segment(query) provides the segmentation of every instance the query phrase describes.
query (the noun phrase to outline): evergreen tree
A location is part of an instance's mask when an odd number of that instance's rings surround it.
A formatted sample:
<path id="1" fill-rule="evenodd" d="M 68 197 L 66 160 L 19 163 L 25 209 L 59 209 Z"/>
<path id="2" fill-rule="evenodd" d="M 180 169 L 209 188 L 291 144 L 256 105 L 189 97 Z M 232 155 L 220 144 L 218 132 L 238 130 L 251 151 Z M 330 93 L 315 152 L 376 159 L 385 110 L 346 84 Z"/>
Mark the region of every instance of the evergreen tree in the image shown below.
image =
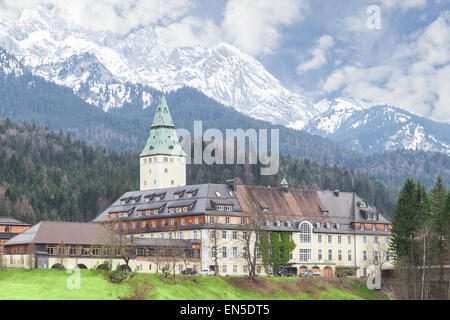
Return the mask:
<path id="1" fill-rule="evenodd" d="M 438 237 L 438 249 L 440 270 L 439 275 L 439 283 L 441 287 L 443 285 L 444 269 L 444 256 L 447 251 L 447 249 L 444 244 L 444 239 L 447 234 L 448 228 L 446 218 L 446 205 L 447 191 L 445 186 L 440 176 L 438 176 L 435 186 L 431 189 L 430 194 L 430 201 L 433 223 L 433 227 Z"/>

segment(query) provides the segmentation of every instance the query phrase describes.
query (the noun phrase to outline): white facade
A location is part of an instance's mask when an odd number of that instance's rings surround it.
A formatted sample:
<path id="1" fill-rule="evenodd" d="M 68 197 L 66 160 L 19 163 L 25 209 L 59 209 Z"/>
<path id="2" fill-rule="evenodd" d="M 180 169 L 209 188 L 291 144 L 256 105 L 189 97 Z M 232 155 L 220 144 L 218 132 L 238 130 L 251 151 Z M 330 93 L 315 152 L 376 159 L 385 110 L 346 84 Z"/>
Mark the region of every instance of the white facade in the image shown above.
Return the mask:
<path id="1" fill-rule="evenodd" d="M 182 186 L 186 186 L 186 158 L 178 156 L 157 155 L 155 156 L 146 156 L 140 158 L 140 191 L 147 190 L 166 188 Z"/>

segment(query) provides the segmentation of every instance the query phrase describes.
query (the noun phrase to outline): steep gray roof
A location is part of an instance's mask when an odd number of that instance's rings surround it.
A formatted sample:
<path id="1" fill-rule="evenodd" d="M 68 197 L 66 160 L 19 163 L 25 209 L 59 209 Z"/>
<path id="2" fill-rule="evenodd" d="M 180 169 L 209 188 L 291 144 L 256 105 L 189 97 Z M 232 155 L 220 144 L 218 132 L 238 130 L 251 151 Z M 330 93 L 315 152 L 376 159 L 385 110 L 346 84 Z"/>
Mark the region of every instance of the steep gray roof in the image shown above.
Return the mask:
<path id="1" fill-rule="evenodd" d="M 230 185 L 226 184 L 199 184 L 197 185 L 191 185 L 153 190 L 135 191 L 131 191 L 126 193 L 119 198 L 93 220 L 93 222 L 107 222 L 159 218 L 208 213 L 214 213 L 216 209 L 214 205 L 224 203 L 233 205 L 233 212 L 223 212 L 230 215 L 237 214 L 242 214 L 242 209 Z M 158 209 L 161 208 L 160 214 L 149 216 L 147 215 L 143 217 L 136 215 L 137 211 L 142 210 Z M 189 206 L 189 212 L 168 213 L 168 208 L 175 206 Z M 129 212 L 128 216 L 117 219 L 108 218 L 108 213 L 116 213 L 119 212 Z M 152 197 L 156 194 L 165 194 L 160 200 L 156 200 Z M 186 196 L 188 191 L 197 191 L 190 197 Z M 175 199 L 173 194 L 181 194 L 180 198 Z M 150 201 L 145 201 L 146 196 L 150 196 Z M 127 203 L 121 203 L 122 199 L 127 199 Z M 136 199 L 136 203 L 131 203 L 130 199 Z"/>
<path id="2" fill-rule="evenodd" d="M 372 207 L 367 204 L 367 208 L 361 208 L 360 203 L 365 201 L 353 192 L 344 192 L 340 191 L 337 196 L 334 191 L 327 191 L 317 191 L 319 198 L 329 210 L 329 216 L 333 224 L 340 223 L 343 231 L 350 228 L 352 222 L 381 223 L 386 224 L 391 222 L 377 212 L 376 208 Z M 379 219 L 375 220 L 367 220 L 361 211 L 367 211 L 377 213 Z"/>
<path id="3" fill-rule="evenodd" d="M 25 226 L 29 226 L 30 224 L 23 222 L 11 217 L 0 216 L 0 225 L 8 225 Z"/>

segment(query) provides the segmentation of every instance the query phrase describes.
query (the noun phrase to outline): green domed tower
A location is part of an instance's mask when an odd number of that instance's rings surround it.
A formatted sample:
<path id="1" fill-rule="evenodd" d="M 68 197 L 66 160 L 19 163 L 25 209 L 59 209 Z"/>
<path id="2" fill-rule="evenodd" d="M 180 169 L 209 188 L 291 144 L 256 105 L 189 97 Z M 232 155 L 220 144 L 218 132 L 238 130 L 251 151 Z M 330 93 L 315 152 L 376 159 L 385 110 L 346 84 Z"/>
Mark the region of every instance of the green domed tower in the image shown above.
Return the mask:
<path id="1" fill-rule="evenodd" d="M 146 190 L 182 186 L 186 185 L 186 155 L 182 148 L 175 130 L 174 126 L 164 94 L 161 97 L 157 107 L 147 142 L 143 150 L 140 155 L 140 190 Z"/>

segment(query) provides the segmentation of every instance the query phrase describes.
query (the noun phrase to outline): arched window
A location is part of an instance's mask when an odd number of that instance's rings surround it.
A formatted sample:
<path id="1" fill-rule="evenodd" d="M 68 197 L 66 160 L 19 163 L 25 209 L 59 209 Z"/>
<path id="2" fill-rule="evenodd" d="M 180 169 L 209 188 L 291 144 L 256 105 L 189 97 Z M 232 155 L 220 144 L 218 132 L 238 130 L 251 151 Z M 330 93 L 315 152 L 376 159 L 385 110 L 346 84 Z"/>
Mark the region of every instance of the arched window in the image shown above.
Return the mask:
<path id="1" fill-rule="evenodd" d="M 302 222 L 299 227 L 300 231 L 300 243 L 311 243 L 312 233 L 312 228 L 310 223 L 306 222 Z"/>

